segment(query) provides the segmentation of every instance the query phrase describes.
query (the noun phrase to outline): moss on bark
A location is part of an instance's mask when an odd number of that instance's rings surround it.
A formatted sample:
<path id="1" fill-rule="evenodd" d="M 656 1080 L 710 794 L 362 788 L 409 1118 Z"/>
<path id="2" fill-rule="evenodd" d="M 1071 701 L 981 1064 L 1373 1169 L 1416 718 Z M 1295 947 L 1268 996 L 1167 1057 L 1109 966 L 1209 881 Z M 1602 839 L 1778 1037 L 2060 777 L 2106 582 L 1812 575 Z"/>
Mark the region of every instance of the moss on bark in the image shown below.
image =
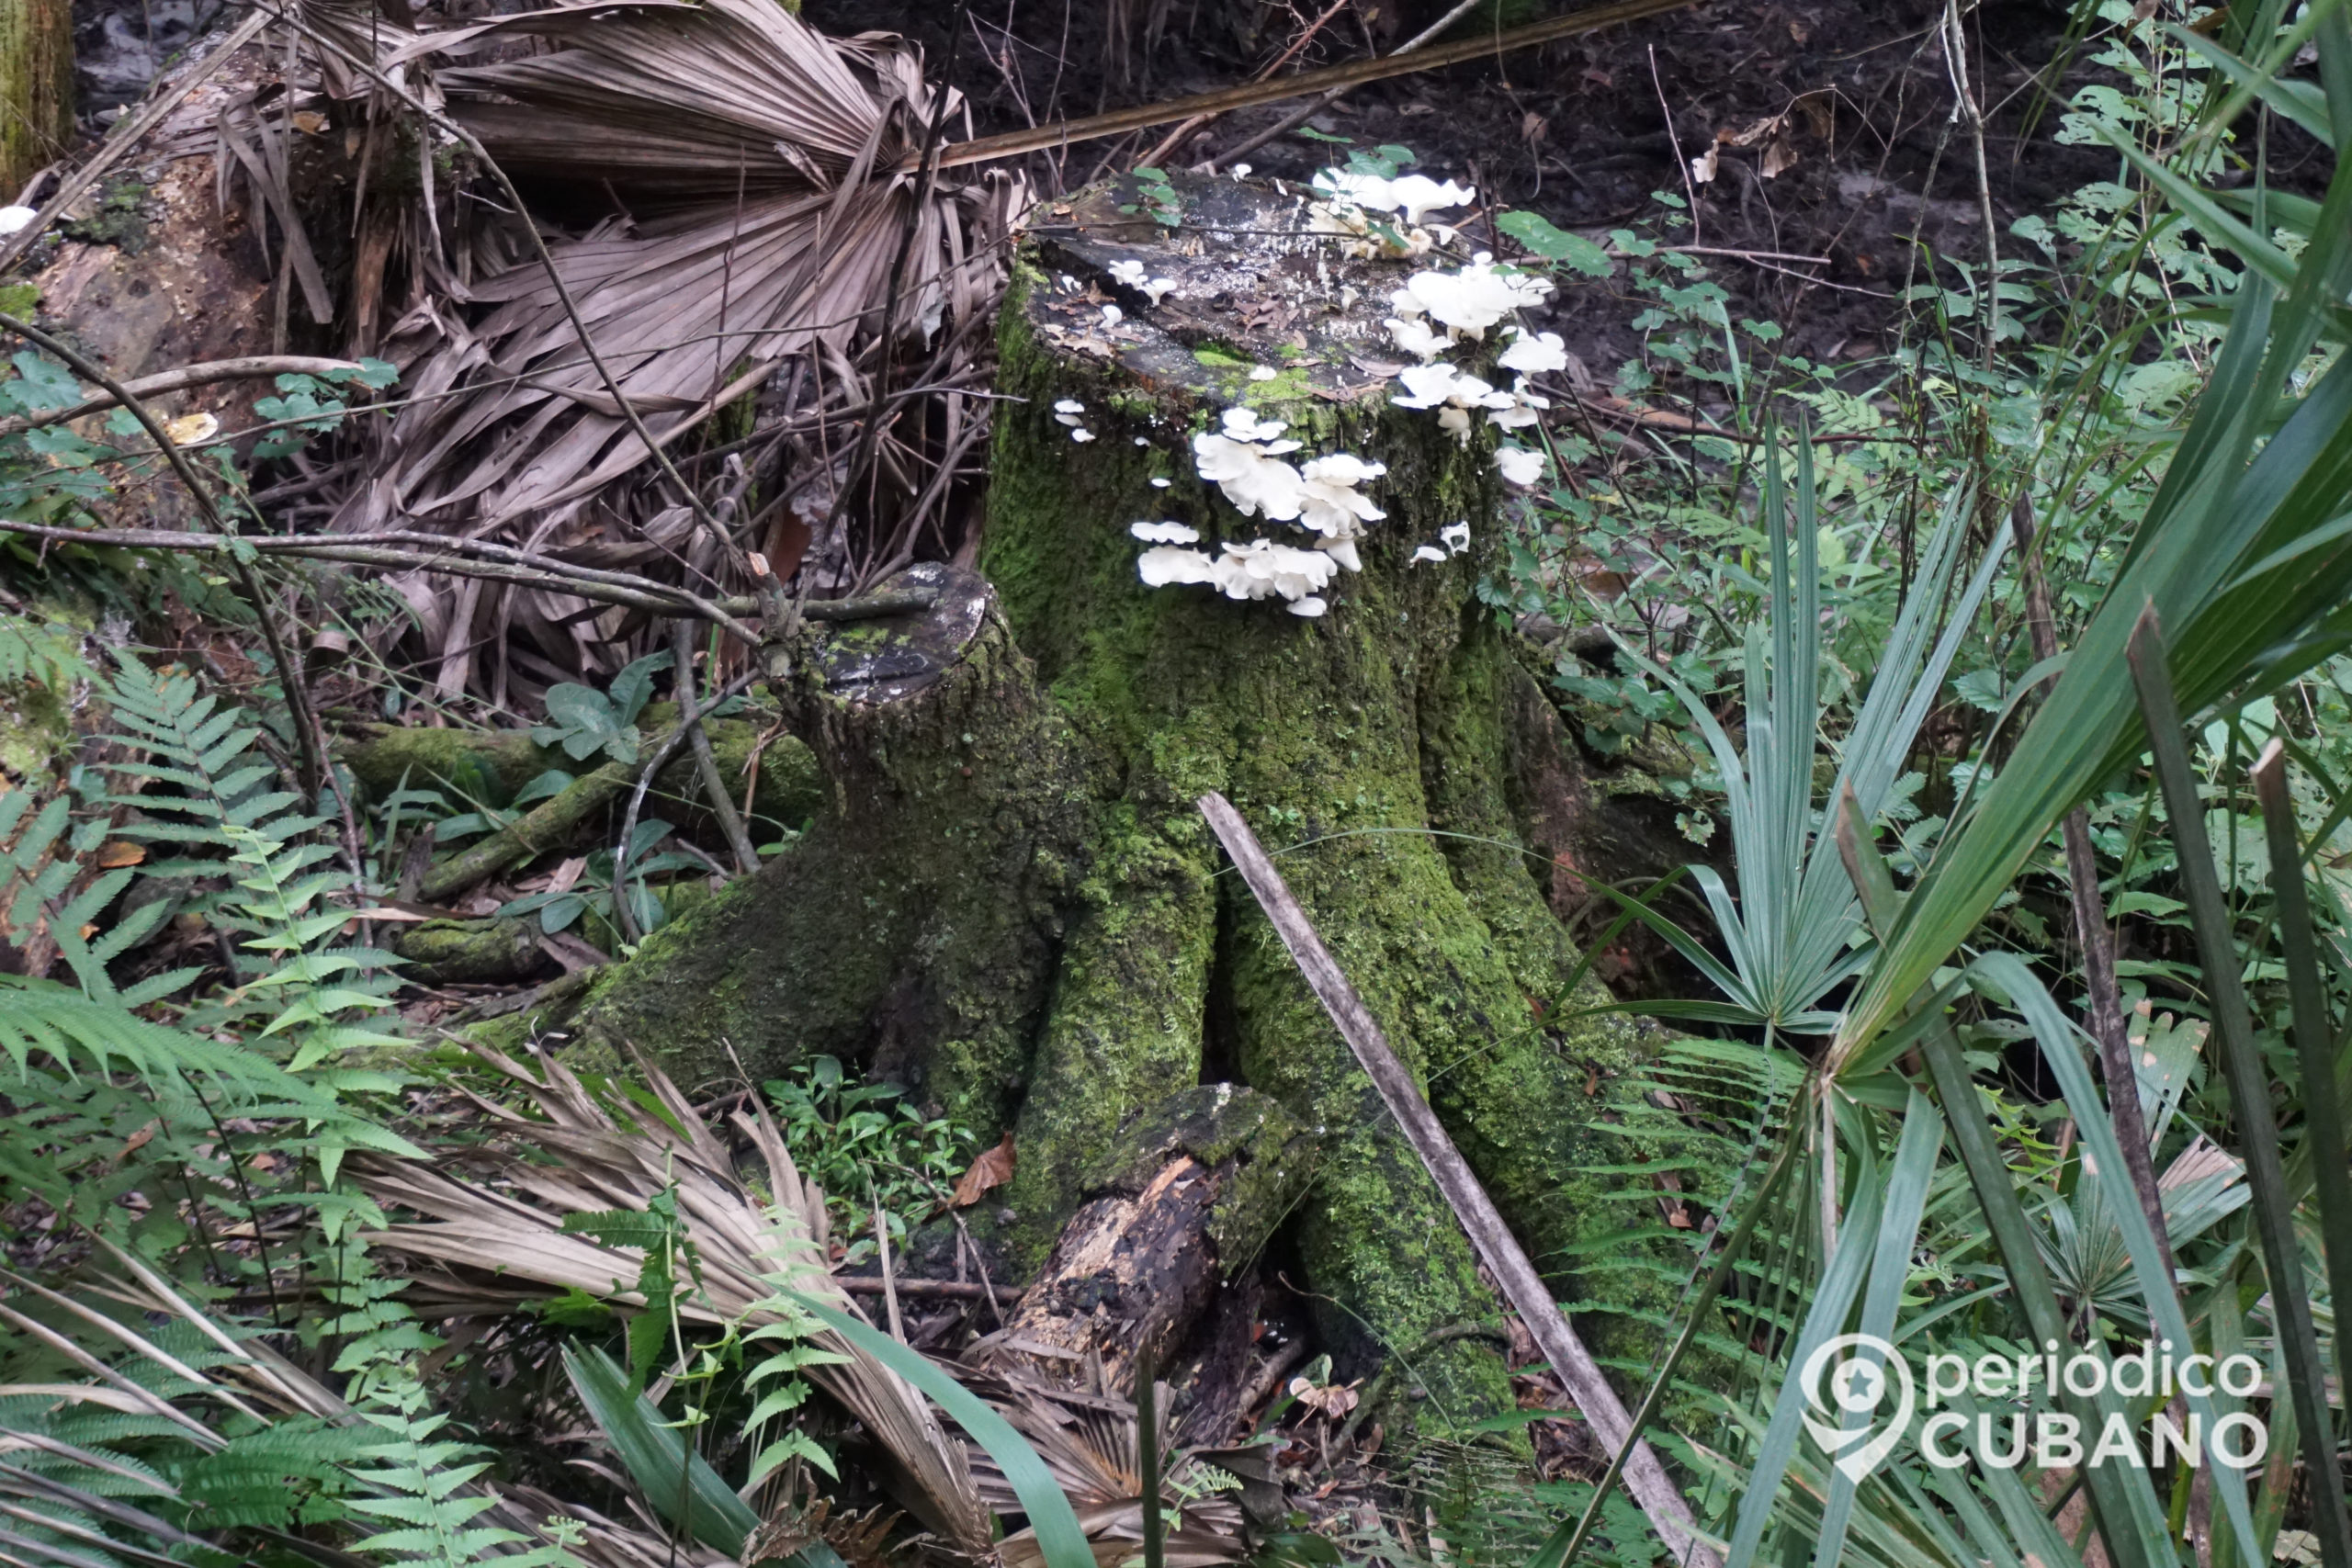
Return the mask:
<path id="1" fill-rule="evenodd" d="M 386 729 L 344 749 L 340 755 L 369 798 L 379 801 L 401 786 L 442 789 L 456 802 L 504 807 L 525 786 L 550 769 L 580 775 L 596 763 L 572 759 L 560 748 L 540 746 L 524 730 L 491 731 L 417 728 Z M 769 722 L 726 717 L 706 725 L 722 776 L 740 793 L 757 749 L 759 763 L 752 810 L 753 831 L 763 842 L 780 830 L 797 829 L 822 807 L 822 787 L 814 759 L 799 739 L 786 734 L 759 744 Z M 707 813 L 691 757 L 683 752 L 657 776 L 650 810 L 684 828 L 695 828 Z M 639 719 L 640 731 L 650 735 L 667 729 L 677 714 L 673 704 L 650 704 Z"/>
<path id="2" fill-rule="evenodd" d="M 826 802 L 798 847 L 653 934 L 634 960 L 600 982 L 578 1021 L 585 1032 L 658 1051 L 683 1078 L 729 1073 L 734 1052 L 757 1078 L 818 1052 L 864 1063 L 995 1141 L 1017 1105 L 1087 818 L 1084 788 L 1060 718 L 1042 698 L 982 584 L 964 573 L 953 578 L 933 614 L 855 624 L 821 635 L 797 661 L 786 716 L 823 763 Z M 952 647 L 924 646 L 944 620 L 960 616 Z"/>
<path id="3" fill-rule="evenodd" d="M 60 155 L 72 134 L 74 84 L 73 17 L 71 0 L 11 0 L 0 9 L 0 189 L 8 200 L 36 171 Z"/>

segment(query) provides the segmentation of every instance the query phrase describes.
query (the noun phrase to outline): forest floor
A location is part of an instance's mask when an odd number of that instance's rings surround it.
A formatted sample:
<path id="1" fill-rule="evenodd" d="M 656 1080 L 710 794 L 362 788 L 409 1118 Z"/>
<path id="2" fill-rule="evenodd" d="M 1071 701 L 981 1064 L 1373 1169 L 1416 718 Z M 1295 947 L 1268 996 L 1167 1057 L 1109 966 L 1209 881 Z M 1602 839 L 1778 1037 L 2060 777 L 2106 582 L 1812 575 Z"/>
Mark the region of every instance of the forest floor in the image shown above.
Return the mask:
<path id="1" fill-rule="evenodd" d="M 1465 227 L 1476 239 L 1505 208 L 1535 212 L 1571 232 L 1662 232 L 1679 203 L 1690 218 L 1676 244 L 1708 260 L 1730 316 L 1779 323 L 1781 353 L 1880 378 L 1909 321 L 1914 284 L 1956 284 L 1994 243 L 2008 254 L 2010 223 L 2115 173 L 2113 152 L 2057 140 L 2061 105 L 2098 71 L 2070 52 L 2067 7 L 2040 0 L 1984 0 L 1981 53 L 1965 70 L 1987 107 L 1981 152 L 1956 107 L 1956 72 L 1943 47 L 1945 6 L 1918 0 L 1778 0 L 1754 5 L 1713 4 L 1483 62 L 1373 84 L 1327 107 L 1306 127 L 1241 154 L 1256 174 L 1302 183 L 1353 148 L 1409 147 L 1420 172 L 1476 186 L 1481 205 Z M 1261 7 L 1254 36 L 1211 28 L 1195 6 L 1097 0 L 803 0 L 803 16 L 835 36 L 881 29 L 910 35 L 970 102 L 978 134 L 1236 84 L 1298 45 L 1290 69 L 1330 64 L 1393 45 L 1419 22 L 1308 1 Z M 1360 1517 L 1369 1540 L 1395 1495 L 1462 1484 L 1467 1468 L 1506 1461 L 1496 1449 L 1425 1447 L 1403 1475 L 1385 1469 L 1378 1437 L 1296 1406 L 1280 1461 L 1294 1502 L 1334 1535 Z M 211 0 L 76 0 L 85 126 L 96 130 L 214 5 Z M 1535 316 L 1565 339 L 1580 392 L 1645 356 L 1643 316 L 1657 301 L 1619 277 L 1561 289 Z M 1032 181 L 1057 196 L 1137 164 L 1168 131 L 1161 129 L 1030 159 Z M 1276 1404 L 1292 1372 L 1313 1370 L 1302 1299 L 1272 1290 L 1251 1332 Z M 1161 156 L 1172 167 L 1229 157 L 1295 109 L 1281 104 L 1220 118 Z M 1581 1424 L 1538 1420 L 1526 1427 L 1546 1479 L 1598 1474 L 1593 1441 Z M 1003 1319 L 975 1300 L 911 1317 L 910 1342 L 949 1356 Z M 411 993 L 407 1014 L 425 1028 L 503 1010 L 501 987 Z M 1507 1322 L 1521 1403 L 1536 1410 L 1566 1403 L 1516 1319 Z M 518 1407 L 513 1427 L 478 1410 L 483 1431 L 527 1448 L 537 1411 Z M 2286 186 L 2325 170 L 2288 141 L 2275 174 Z M 453 0 L 425 14 L 455 17 L 509 6 Z M 542 880 L 477 896 L 482 914 Z M 1148 10 L 1169 17 L 1163 37 L 1134 37 Z M 1354 1392 L 1310 1383 L 1316 1399 L 1354 1401 Z M 1694 382 L 1695 413 L 1724 417 Z M 540 1444 L 551 1466 L 577 1450 Z"/>
<path id="2" fill-rule="evenodd" d="M 1564 229 L 1599 233 L 1658 219 L 1657 192 L 1695 203 L 1695 228 L 1682 238 L 1727 260 L 1712 276 L 1730 293 L 1729 313 L 1781 323 L 1787 352 L 1825 363 L 1870 360 L 1892 344 L 1905 287 L 1982 258 L 1986 242 L 1972 141 L 1959 118 L 1939 24 L 1945 7 L 1915 0 L 1776 0 L 1760 6 L 1704 6 L 1486 62 L 1366 85 L 1307 123 L 1321 137 L 1410 147 L 1430 176 L 1475 184 L 1486 210 L 1532 209 Z M 884 28 L 913 36 L 970 98 L 982 133 L 1173 94 L 1212 90 L 1251 75 L 1323 12 L 1303 0 L 1287 17 L 1277 7 L 1255 41 L 1171 23 L 1145 80 L 1110 30 L 1117 6 L 974 0 L 959 48 L 945 30 L 961 8 L 926 0 L 807 0 L 803 14 L 835 33 Z M 2058 141 L 2052 62 L 2067 60 L 2067 7 L 2040 0 L 1994 0 L 1981 8 L 1985 56 L 1967 63 L 1985 111 L 1986 186 L 2005 246 L 2009 223 L 2116 171 L 2111 152 Z M 1546 321 L 1598 379 L 1642 352 L 1634 320 L 1652 301 L 1605 284 L 1561 291 Z M 1036 157 L 1032 176 L 1057 194 L 1129 165 L 1165 131 Z M 1168 161 L 1184 166 L 1250 141 L 1295 107 L 1285 103 L 1228 117 L 1199 131 Z M 1304 181 L 1347 149 L 1295 132 L 1247 154 L 1255 172 Z M 1335 18 L 1298 54 L 1302 68 L 1363 52 L 1364 31 L 1351 14 Z M 2062 99 L 2104 73 L 2077 56 L 2063 75 Z M 1692 184 L 1687 163 L 1715 151 L 1713 180 Z"/>

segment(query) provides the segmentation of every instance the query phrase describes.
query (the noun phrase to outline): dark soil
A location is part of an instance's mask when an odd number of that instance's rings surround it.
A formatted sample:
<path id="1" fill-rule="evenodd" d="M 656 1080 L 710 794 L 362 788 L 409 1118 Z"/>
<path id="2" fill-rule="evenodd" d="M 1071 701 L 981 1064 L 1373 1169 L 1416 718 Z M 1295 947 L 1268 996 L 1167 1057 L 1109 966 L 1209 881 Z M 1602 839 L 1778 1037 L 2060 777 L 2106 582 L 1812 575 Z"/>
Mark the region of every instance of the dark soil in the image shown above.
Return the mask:
<path id="1" fill-rule="evenodd" d="M 1869 358 L 1889 346 L 1904 285 L 1936 276 L 1951 287 L 1985 249 L 1973 144 L 1955 107 L 1933 0 L 1778 0 L 1712 4 L 1465 66 L 1360 87 L 1309 125 L 1363 146 L 1403 143 L 1433 177 L 1467 179 L 1494 208 L 1533 209 L 1561 227 L 1599 232 L 1662 216 L 1655 193 L 1697 197 L 1694 244 L 1828 259 L 1821 265 L 1770 257 L 1715 258 L 1714 279 L 1732 293 L 1731 314 L 1782 323 L 1788 351 L 1825 362 Z M 914 36 L 968 96 L 983 132 L 1228 85 L 1260 72 L 1327 8 L 1321 0 L 804 0 L 804 16 L 833 32 L 887 29 Z M 2060 0 L 1985 0 L 1967 22 L 1978 43 L 1969 73 L 1987 107 L 1987 182 L 2006 252 L 2008 222 L 2117 171 L 2112 152 L 2054 141 L 2060 114 L 2041 80 L 2064 54 L 2068 6 Z M 1640 351 L 1631 321 L 1646 302 L 1602 284 L 1563 291 L 1552 323 L 1598 377 Z M 1434 0 L 1402 6 L 1355 2 L 1327 23 L 1296 59 L 1298 67 L 1334 63 L 1391 46 L 1443 11 Z M 1166 130 L 1035 158 L 1038 183 L 1065 189 L 1139 161 Z M 1168 160 L 1185 165 L 1246 142 L 1296 106 L 1285 104 L 1229 117 L 1203 130 Z M 1345 150 L 1294 133 L 1246 155 L 1257 172 L 1303 180 Z M 1794 165 L 1764 175 L 1765 139 L 1745 148 L 1720 141 L 1786 115 Z M 1713 183 L 1687 185 L 1685 161 L 1718 147 Z M 2061 99 L 2100 73 L 2077 57 L 2059 84 Z M 1562 8 L 1504 1 L 1506 27 Z M 1166 18 L 1156 39 L 1143 36 L 1154 10 Z"/>

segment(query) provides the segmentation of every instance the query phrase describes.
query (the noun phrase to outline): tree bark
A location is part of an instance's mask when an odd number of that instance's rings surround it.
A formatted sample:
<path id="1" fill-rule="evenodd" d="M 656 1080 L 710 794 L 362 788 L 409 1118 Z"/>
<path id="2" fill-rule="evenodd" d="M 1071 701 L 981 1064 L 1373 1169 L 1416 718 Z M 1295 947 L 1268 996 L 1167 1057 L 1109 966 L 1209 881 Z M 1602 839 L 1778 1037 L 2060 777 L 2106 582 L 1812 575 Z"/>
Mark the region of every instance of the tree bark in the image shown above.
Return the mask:
<path id="1" fill-rule="evenodd" d="M 0 10 L 0 205 L 9 204 L 36 172 L 61 156 L 73 132 L 74 62 L 71 0 L 12 0 Z"/>
<path id="2" fill-rule="evenodd" d="M 1098 188 L 1057 209 L 1022 257 L 1001 321 L 999 415 L 978 581 L 923 615 L 823 634 L 799 655 L 786 706 L 834 796 L 799 851 L 662 931 L 601 984 L 577 1027 L 718 1069 L 729 1046 L 758 1074 L 817 1050 L 855 1060 L 1019 1151 L 1015 1178 L 973 1212 L 972 1228 L 1032 1272 L 1091 1194 L 1087 1175 L 1130 1128 L 1203 1083 L 1243 1084 L 1281 1106 L 1316 1145 L 1316 1178 L 1283 1242 L 1344 1375 L 1499 1309 L 1458 1225 L 1192 804 L 1211 789 L 1226 794 L 1283 859 L 1283 873 L 1495 1202 L 1558 1289 L 1641 1310 L 1670 1307 L 1667 1273 L 1637 1243 L 1586 1254 L 1570 1275 L 1562 1250 L 1631 1224 L 1613 1182 L 1586 1170 L 1628 1157 L 1592 1140 L 1652 1045 L 1644 1025 L 1579 1013 L 1606 994 L 1563 994 L 1577 956 L 1545 901 L 1550 858 L 1522 850 L 1524 749 L 1562 739 L 1513 724 L 1525 694 L 1507 629 L 1476 590 L 1498 560 L 1490 431 L 1459 446 L 1430 412 L 1392 407 L 1382 316 L 1408 265 L 1348 259 L 1306 229 L 1298 197 L 1231 181 L 1179 179 L 1185 220 L 1165 234 L 1128 211 L 1134 194 Z M 1298 462 L 1341 449 L 1387 465 L 1359 572 L 1340 575 L 1315 620 L 1193 586 L 1145 587 L 1130 522 L 1178 518 L 1210 540 L 1315 542 L 1286 525 L 1245 518 L 1195 473 L 1190 437 L 1242 405 L 1289 423 Z M 1511 1405 L 1504 1365 L 1486 1343 L 1456 1336 L 1415 1364 L 1419 1425 L 1450 1429 Z M 945 666 L 904 693 L 854 673 L 911 637 Z M 1603 1357 L 1646 1344 L 1647 1330 L 1619 1317 L 1589 1327 Z M 1111 276 L 1125 258 L 1177 285 L 1156 304 Z M 1084 1223 L 1096 1241 L 1135 1236 L 1139 1215 L 1093 1212 Z M 1470 549 L 1433 565 L 1414 553 L 1466 520 Z M 1062 400 L 1083 403 L 1084 442 L 1056 413 Z"/>

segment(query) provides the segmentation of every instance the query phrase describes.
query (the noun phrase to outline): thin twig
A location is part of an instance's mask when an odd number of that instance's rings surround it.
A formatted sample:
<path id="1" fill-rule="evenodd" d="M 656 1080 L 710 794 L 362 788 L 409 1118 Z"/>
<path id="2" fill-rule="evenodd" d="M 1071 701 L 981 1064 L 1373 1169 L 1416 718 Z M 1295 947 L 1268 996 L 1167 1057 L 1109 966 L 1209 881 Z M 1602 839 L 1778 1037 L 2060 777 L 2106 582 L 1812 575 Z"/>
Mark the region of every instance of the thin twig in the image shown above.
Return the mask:
<path id="1" fill-rule="evenodd" d="M 1351 984 L 1338 965 L 1241 817 L 1221 795 L 1212 792 L 1196 802 L 1309 986 L 1315 992 L 1491 1273 L 1596 1433 L 1612 1448 L 1627 1447 L 1626 1483 L 1676 1562 L 1696 1568 L 1717 1568 L 1715 1555 L 1698 1536 L 1687 1505 L 1655 1454 L 1633 1428 L 1626 1410 L 1437 1118 Z"/>
<path id="2" fill-rule="evenodd" d="M 1333 86 L 1311 102 L 1287 115 L 1267 130 L 1197 166 L 1200 173 L 1214 173 L 1220 164 L 1227 164 L 1290 132 L 1352 89 L 1356 83 L 1348 83 Z M 1487 0 L 1460 0 L 1435 22 L 1381 58 L 1390 61 L 1419 51 L 1483 4 Z M 1499 38 L 1492 47 L 1500 47 Z"/>
<path id="3" fill-rule="evenodd" d="M 125 389 L 144 399 L 200 386 L 289 373 L 325 378 L 359 373 L 364 367 L 356 362 L 311 356 L 277 355 L 242 357 L 187 366 L 123 382 Z M 68 422 L 120 406 L 119 400 L 109 393 L 60 408 L 0 420 L 0 438 Z"/>
<path id="4" fill-rule="evenodd" d="M 685 589 L 633 575 L 588 568 L 491 541 L 395 531 L 333 536 L 208 536 L 153 530 L 109 530 L 59 527 L 0 517 L 0 531 L 62 543 L 232 556 L 241 550 L 348 564 L 368 565 L 519 583 L 669 617 L 696 615 L 756 648 L 759 636 L 737 618 L 756 612 L 757 603 L 747 595 L 708 600 Z M 919 587 L 843 598 L 808 601 L 802 609 L 805 620 L 844 623 L 928 609 L 937 599 L 936 589 Z M 376 547 L 376 541 L 415 542 L 422 551 Z"/>
<path id="5" fill-rule="evenodd" d="M 1351 0 L 1333 0 L 1327 9 L 1305 28 L 1278 57 L 1252 78 L 1261 82 L 1272 79 L 1336 17 L 1351 4 Z M 1139 166 L 1155 166 L 1177 150 L 1216 117 L 1205 113 L 1182 121 L 1139 160 Z"/>
<path id="6" fill-rule="evenodd" d="M 1982 355 L 1986 372 L 1993 370 L 1999 328 L 1998 259 L 1997 224 L 1989 187 L 1989 176 L 1984 148 L 1984 117 L 1974 98 L 1967 67 L 1966 40 L 1959 0 L 1947 0 L 1944 24 L 1946 65 L 1955 92 L 1955 113 L 1966 120 L 1972 137 L 1981 216 L 1986 249 L 1980 294 L 1983 331 Z"/>
<path id="7" fill-rule="evenodd" d="M 629 846 L 640 816 L 642 805 L 655 777 L 686 740 L 686 727 L 683 724 L 670 731 L 640 771 L 624 817 L 620 836 L 616 845 L 611 886 L 616 923 L 630 942 L 641 942 L 644 933 L 638 929 L 627 895 L 626 874 Z M 712 704 L 714 707 L 745 692 L 764 671 L 756 661 L 728 683 Z"/>
<path id="8" fill-rule="evenodd" d="M 694 637 L 691 622 L 682 619 L 675 623 L 673 640 L 675 683 L 681 709 L 681 724 L 686 728 L 704 790 L 741 874 L 750 875 L 759 869 L 758 854 L 728 792 L 702 719 L 704 710 L 698 704 L 694 666 Z"/>

